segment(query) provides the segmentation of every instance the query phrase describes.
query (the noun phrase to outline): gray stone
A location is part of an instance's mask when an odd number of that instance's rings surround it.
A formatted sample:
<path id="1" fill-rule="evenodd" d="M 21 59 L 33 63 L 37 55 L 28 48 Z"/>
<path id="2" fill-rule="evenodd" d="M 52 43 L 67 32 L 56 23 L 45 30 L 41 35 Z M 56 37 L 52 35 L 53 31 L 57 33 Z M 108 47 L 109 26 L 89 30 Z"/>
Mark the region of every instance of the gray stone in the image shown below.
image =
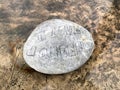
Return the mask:
<path id="1" fill-rule="evenodd" d="M 75 70 L 81 66 L 88 60 L 92 53 L 94 48 L 94 42 L 91 34 L 86 29 L 79 25 L 73 22 L 61 19 L 53 19 L 44 22 L 37 26 L 35 30 L 30 35 L 25 43 L 23 50 L 23 56 L 27 64 L 34 69 L 39 72 L 45 73 L 48 74 L 60 74 L 69 72 Z"/>

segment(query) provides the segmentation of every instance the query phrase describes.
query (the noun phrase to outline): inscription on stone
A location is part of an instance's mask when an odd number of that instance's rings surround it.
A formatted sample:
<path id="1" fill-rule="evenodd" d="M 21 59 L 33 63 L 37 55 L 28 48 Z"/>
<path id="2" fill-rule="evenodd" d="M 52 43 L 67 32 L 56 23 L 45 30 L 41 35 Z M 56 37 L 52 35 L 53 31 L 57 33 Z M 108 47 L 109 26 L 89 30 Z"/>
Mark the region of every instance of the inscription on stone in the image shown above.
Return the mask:
<path id="1" fill-rule="evenodd" d="M 32 46 L 28 51 L 26 55 L 30 56 L 34 56 L 35 55 L 36 47 Z"/>
<path id="2" fill-rule="evenodd" d="M 26 42 L 24 46 L 23 52 L 23 56 L 27 64 L 37 71 L 48 74 L 60 74 L 69 72 L 74 70 L 80 67 L 81 66 L 88 60 L 92 53 L 94 48 L 94 42 L 91 34 L 86 29 L 79 25 L 73 22 L 65 20 L 59 19 L 54 19 L 46 21 L 38 26 L 31 34 Z M 64 70 L 63 68 L 64 66 Z"/>

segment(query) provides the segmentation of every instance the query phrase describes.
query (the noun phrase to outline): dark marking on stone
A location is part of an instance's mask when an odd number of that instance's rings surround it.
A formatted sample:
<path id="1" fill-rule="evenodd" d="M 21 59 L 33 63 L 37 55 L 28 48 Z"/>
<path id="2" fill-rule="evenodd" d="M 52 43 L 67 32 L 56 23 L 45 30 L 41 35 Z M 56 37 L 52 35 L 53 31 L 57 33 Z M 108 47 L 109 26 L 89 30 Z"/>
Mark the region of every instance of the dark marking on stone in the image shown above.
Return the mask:
<path id="1" fill-rule="evenodd" d="M 62 11 L 65 7 L 65 3 L 61 2 L 57 2 L 59 1 L 55 2 L 51 2 L 47 5 L 46 9 L 49 11 Z"/>
<path id="2" fill-rule="evenodd" d="M 105 48 L 106 47 L 106 43 L 104 43 L 106 42 L 102 43 L 102 48 Z"/>
<path id="3" fill-rule="evenodd" d="M 118 21 L 115 26 L 116 29 L 119 30 L 120 30 L 120 23 Z M 120 18 L 119 17 L 119 19 L 120 19 Z"/>
<path id="4" fill-rule="evenodd" d="M 93 21 L 91 24 L 92 28 L 95 28 L 96 26 L 96 25 Z"/>
<path id="5" fill-rule="evenodd" d="M 120 9 L 120 0 L 114 0 L 113 5 L 116 7 L 114 8 Z"/>
<path id="6" fill-rule="evenodd" d="M 33 0 L 24 0 L 23 4 L 22 5 L 21 9 L 25 10 L 29 10 L 32 9 L 33 5 L 34 5 L 32 1 Z"/>
<path id="7" fill-rule="evenodd" d="M 34 22 L 29 22 L 27 23 L 22 23 L 24 24 L 17 26 L 19 27 L 14 28 L 14 31 L 13 29 L 7 32 L 9 34 L 14 34 L 12 35 L 18 34 L 16 35 L 22 38 L 27 37 L 32 31 L 36 26 L 37 24 Z"/>
<path id="8" fill-rule="evenodd" d="M 115 49 L 116 48 L 120 48 L 120 44 L 119 41 L 115 41 L 113 42 L 114 44 Z M 118 38 L 118 40 L 119 40 L 119 39 Z"/>
<path id="9" fill-rule="evenodd" d="M 17 84 L 18 80 L 17 77 L 16 79 L 12 79 L 10 82 L 10 84 L 11 86 L 15 86 Z"/>
<path id="10" fill-rule="evenodd" d="M 90 19 L 95 20 L 98 18 L 97 12 L 95 11 L 94 11 L 91 16 Z"/>
<path id="11" fill-rule="evenodd" d="M 120 33 L 117 33 L 116 36 L 117 39 L 120 39 Z"/>
<path id="12" fill-rule="evenodd" d="M 1 19 L 6 18 L 7 18 L 11 15 L 3 9 L 0 9 L 0 17 Z"/>

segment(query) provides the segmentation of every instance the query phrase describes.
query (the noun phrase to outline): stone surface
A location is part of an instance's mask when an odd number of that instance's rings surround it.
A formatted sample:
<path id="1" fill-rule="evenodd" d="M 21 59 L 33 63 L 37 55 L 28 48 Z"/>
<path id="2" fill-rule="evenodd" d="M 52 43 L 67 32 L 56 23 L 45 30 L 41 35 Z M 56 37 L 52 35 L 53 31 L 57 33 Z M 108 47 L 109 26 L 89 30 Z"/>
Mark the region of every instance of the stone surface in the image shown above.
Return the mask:
<path id="1" fill-rule="evenodd" d="M 79 25 L 73 22 L 67 20 L 61 19 L 51 19 L 53 20 L 48 20 L 42 23 L 36 27 L 36 28 L 31 34 L 28 38 L 28 39 L 25 43 L 23 51 L 23 55 L 25 60 L 29 66 L 30 66 L 34 69 L 40 72 L 48 74 L 60 74 L 69 72 L 79 68 L 81 66 L 88 60 L 92 53 L 94 48 L 94 42 L 91 34 L 86 29 Z"/>

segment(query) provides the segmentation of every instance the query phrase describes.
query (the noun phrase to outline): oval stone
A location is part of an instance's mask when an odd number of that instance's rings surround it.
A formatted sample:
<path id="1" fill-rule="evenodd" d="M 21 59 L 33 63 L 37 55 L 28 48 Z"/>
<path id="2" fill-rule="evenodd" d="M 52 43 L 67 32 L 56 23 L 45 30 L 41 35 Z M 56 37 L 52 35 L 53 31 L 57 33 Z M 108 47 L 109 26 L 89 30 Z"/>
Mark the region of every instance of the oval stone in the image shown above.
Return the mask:
<path id="1" fill-rule="evenodd" d="M 36 28 L 31 34 L 28 38 L 24 45 L 23 52 L 23 56 L 27 64 L 34 69 L 39 72 L 47 74 L 61 74 L 69 72 L 77 69 L 81 66 L 88 60 L 92 53 L 94 48 L 94 42 L 92 36 L 89 31 L 84 28 L 81 26 L 71 21 L 66 20 L 62 19 L 53 19 L 44 22 L 37 26 Z"/>

